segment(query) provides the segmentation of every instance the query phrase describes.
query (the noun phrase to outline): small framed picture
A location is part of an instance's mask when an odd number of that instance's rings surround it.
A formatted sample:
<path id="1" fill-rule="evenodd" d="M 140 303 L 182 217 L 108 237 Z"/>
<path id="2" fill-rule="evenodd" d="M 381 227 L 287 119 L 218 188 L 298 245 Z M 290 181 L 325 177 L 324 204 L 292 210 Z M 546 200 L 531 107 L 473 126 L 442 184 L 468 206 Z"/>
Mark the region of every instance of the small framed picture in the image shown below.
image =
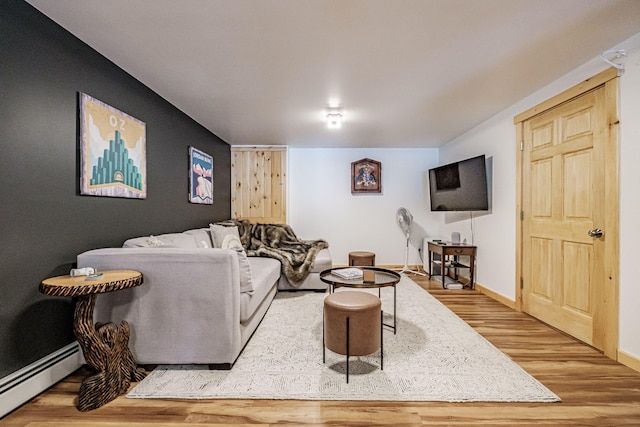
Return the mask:
<path id="1" fill-rule="evenodd" d="M 199 204 L 213 204 L 213 157 L 194 147 L 189 147 L 189 183 L 190 187 L 189 196 L 189 202 Z"/>
<path id="2" fill-rule="evenodd" d="M 357 193 L 381 193 L 381 163 L 377 161 L 367 158 L 365 158 L 351 163 L 351 190 L 352 194 Z"/>

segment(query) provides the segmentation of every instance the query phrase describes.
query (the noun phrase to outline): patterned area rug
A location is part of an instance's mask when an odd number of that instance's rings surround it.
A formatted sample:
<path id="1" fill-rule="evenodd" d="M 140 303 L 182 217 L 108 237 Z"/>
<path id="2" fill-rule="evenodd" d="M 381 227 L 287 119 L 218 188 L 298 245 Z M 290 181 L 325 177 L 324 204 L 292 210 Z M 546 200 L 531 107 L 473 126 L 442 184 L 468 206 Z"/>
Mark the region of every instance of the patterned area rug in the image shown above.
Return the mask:
<path id="1" fill-rule="evenodd" d="M 128 398 L 233 399 L 255 399 L 421 401 L 467 402 L 474 401 L 501 402 L 557 402 L 559 398 L 481 336 L 452 312 L 407 277 L 403 277 L 397 288 L 397 335 L 385 327 L 384 334 L 384 370 L 380 370 L 380 354 L 350 358 L 350 383 L 345 382 L 345 357 L 327 350 L 327 362 L 322 364 L 322 315 L 324 294 L 309 292 L 282 292 L 277 295 L 261 324 L 230 371 L 213 371 L 204 366 L 184 366 L 160 365 L 128 394 Z M 385 313 L 385 323 L 392 323 L 393 290 L 382 289 L 383 309 Z"/>

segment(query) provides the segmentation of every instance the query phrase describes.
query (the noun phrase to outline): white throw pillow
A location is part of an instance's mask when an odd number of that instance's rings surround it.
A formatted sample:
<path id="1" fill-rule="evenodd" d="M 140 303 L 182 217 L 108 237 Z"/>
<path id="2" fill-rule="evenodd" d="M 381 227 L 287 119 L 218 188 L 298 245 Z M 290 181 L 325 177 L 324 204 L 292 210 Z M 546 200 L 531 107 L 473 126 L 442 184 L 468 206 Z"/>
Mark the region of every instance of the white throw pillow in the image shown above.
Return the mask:
<path id="1" fill-rule="evenodd" d="M 221 246 L 222 249 L 226 249 L 237 248 L 237 247 L 242 248 L 242 245 L 239 236 L 230 233 L 230 234 L 225 235 L 222 241 Z"/>
<path id="2" fill-rule="evenodd" d="M 240 247 L 241 246 L 239 232 L 237 226 L 230 226 L 228 227 L 215 224 L 211 224 L 210 227 L 212 239 L 215 248 L 230 248 L 228 239 L 230 239 L 235 236 Z M 223 243 L 225 243 L 225 238 L 227 238 L 226 247 L 223 247 Z M 228 238 L 227 236 L 233 236 Z"/>
<path id="3" fill-rule="evenodd" d="M 253 293 L 254 289 L 251 277 L 252 274 L 251 267 L 241 243 L 237 226 L 223 226 L 215 224 L 211 224 L 210 226 L 213 243 L 216 248 L 227 249 L 233 249 L 237 251 L 238 255 L 240 275 L 240 288 L 241 292 Z"/>

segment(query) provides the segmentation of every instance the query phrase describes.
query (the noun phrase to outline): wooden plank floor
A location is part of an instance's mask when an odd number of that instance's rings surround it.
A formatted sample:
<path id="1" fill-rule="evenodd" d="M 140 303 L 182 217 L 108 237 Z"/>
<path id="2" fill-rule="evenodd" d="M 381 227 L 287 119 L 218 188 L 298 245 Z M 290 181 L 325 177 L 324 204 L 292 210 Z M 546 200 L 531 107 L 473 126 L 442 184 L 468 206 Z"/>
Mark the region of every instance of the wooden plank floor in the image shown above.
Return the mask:
<path id="1" fill-rule="evenodd" d="M 441 425 L 596 425 L 600 426 L 631 425 L 640 426 L 640 373 L 608 359 L 592 348 L 569 337 L 524 314 L 516 312 L 474 290 L 442 290 L 440 284 L 416 277 L 416 281 L 562 399 L 560 403 L 471 403 L 280 401 L 258 400 L 147 400 L 119 398 L 103 407 L 87 413 L 80 413 L 75 406 L 79 385 L 85 373 L 82 369 L 0 420 L 0 426 L 83 426 L 214 425 L 251 426 L 292 425 L 308 426 L 315 425 L 355 426 L 389 425 L 400 426 Z"/>

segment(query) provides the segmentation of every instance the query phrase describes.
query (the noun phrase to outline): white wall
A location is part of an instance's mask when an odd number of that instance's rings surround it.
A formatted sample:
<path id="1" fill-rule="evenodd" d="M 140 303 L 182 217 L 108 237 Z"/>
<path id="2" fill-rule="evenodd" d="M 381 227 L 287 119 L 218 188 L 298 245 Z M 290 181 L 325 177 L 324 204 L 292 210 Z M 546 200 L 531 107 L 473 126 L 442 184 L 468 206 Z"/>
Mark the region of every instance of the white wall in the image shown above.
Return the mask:
<path id="1" fill-rule="evenodd" d="M 493 291 L 510 299 L 515 300 L 515 258 L 516 218 L 515 205 L 516 149 L 514 116 L 606 69 L 608 65 L 598 57 L 566 75 L 507 109 L 444 146 L 439 153 L 442 164 L 482 153 L 492 158 L 492 182 L 493 204 L 490 214 L 474 218 L 475 242 L 478 247 L 477 282 Z M 626 70 L 621 77 L 620 109 L 621 185 L 620 244 L 620 331 L 619 348 L 640 359 L 640 311 L 637 306 L 640 299 L 640 289 L 636 264 L 639 251 L 637 245 L 640 240 L 640 201 L 638 185 L 638 175 L 640 159 L 640 38 L 640 33 L 615 48 L 625 48 L 629 54 L 625 61 Z M 444 219 L 440 226 L 440 234 L 445 235 L 454 230 L 468 236 L 470 227 L 469 219 L 459 220 L 453 217 Z"/>
<path id="2" fill-rule="evenodd" d="M 511 122 L 500 119 L 488 121 L 476 128 L 474 132 L 447 145 L 440 151 L 440 160 L 443 164 L 483 154 L 487 157 L 487 175 L 490 203 L 488 212 L 459 213 L 444 213 L 439 234 L 449 237 L 453 231 L 460 232 L 462 241 L 466 240 L 478 246 L 476 260 L 475 281 L 480 284 L 514 300 L 515 266 L 514 238 L 516 225 L 515 214 L 515 132 L 511 116 Z"/>
<path id="3" fill-rule="evenodd" d="M 640 359 L 640 311 L 639 307 L 640 297 L 640 278 L 638 272 L 638 260 L 640 236 L 640 85 L 640 48 L 640 33 L 635 37 L 636 47 L 625 62 L 625 71 L 621 78 L 620 121 L 621 156 L 620 169 L 621 190 L 620 211 L 620 341 L 619 349 Z"/>
<path id="4" fill-rule="evenodd" d="M 429 207 L 427 169 L 438 165 L 438 149 L 309 149 L 289 148 L 288 190 L 288 213 L 289 223 L 298 236 L 303 239 L 323 238 L 329 242 L 334 264 L 348 264 L 348 252 L 356 250 L 368 250 L 376 253 L 376 263 L 384 265 L 403 265 L 406 243 L 404 235 L 396 223 L 396 211 L 400 206 L 410 210 L 414 218 L 409 256 L 409 265 L 421 264 L 418 251 L 423 237 L 437 237 L 438 217 L 431 214 Z M 362 194 L 351 194 L 351 163 L 364 158 L 370 158 L 382 163 L 382 193 Z"/>
<path id="5" fill-rule="evenodd" d="M 417 250 L 423 237 L 448 238 L 452 231 L 457 231 L 471 243 L 472 224 L 474 242 L 478 247 L 476 282 L 507 298 L 515 300 L 515 242 L 516 220 L 515 202 L 516 150 L 514 116 L 606 69 L 608 65 L 599 58 L 595 58 L 452 141 L 438 151 L 433 149 L 289 149 L 289 222 L 298 235 L 303 239 L 324 238 L 329 241 L 335 264 L 346 264 L 348 251 L 369 250 L 376 252 L 376 262 L 380 264 L 403 264 L 405 240 L 395 222 L 395 212 L 400 205 L 409 208 L 414 216 L 416 225 L 408 264 L 420 264 Z M 640 314 L 640 285 L 636 266 L 640 236 L 640 193 L 639 184 L 640 164 L 640 33 L 614 48 L 625 48 L 628 53 L 620 83 L 620 176 L 621 180 L 620 247 L 620 328 L 619 349 L 640 360 Z M 472 222 L 468 213 L 433 213 L 429 210 L 426 172 L 431 167 L 474 156 L 483 153 L 488 157 L 491 201 L 490 212 L 474 212 Z M 351 195 L 350 190 L 350 162 L 368 157 L 382 162 L 383 178 L 383 193 L 375 195 Z"/>

